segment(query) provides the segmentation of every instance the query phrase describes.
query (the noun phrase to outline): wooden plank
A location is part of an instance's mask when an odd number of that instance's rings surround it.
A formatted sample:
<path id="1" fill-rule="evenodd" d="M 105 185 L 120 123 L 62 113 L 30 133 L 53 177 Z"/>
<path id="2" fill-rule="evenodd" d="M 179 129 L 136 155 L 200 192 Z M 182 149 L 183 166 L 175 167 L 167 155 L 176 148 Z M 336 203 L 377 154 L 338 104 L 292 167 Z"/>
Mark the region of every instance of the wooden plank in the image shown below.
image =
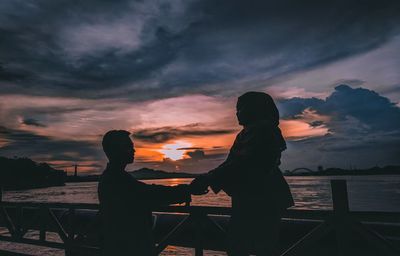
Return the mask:
<path id="1" fill-rule="evenodd" d="M 99 209 L 99 205 L 98 204 L 78 203 L 53 203 L 33 202 L 16 202 L 4 201 L 0 203 L 3 204 L 1 205 L 8 207 L 14 207 L 18 206 L 25 207 L 31 207 L 38 208 L 42 206 L 43 206 L 47 208 L 56 208 L 67 209 L 71 208 L 88 209 Z"/>
<path id="2" fill-rule="evenodd" d="M 27 238 L 23 238 L 17 241 L 13 238 L 8 236 L 4 236 L 0 235 L 0 241 L 13 242 L 19 244 L 26 244 L 40 246 L 48 247 L 58 249 L 65 249 L 66 247 L 64 243 L 49 241 L 42 241 L 34 239 Z M 77 245 L 76 248 L 77 248 L 88 251 L 97 251 L 100 249 L 97 247 L 81 245 Z"/>
<path id="3" fill-rule="evenodd" d="M 63 243 L 48 241 L 41 241 L 36 239 L 22 238 L 17 240 L 14 238 L 13 237 L 0 235 L 0 241 L 14 242 L 16 243 L 33 245 L 42 246 L 59 249 L 65 249 L 65 244 Z"/>
<path id="4" fill-rule="evenodd" d="M 3 256 L 31 256 L 33 255 L 22 253 L 14 252 L 3 250 L 0 249 L 0 255 Z"/>

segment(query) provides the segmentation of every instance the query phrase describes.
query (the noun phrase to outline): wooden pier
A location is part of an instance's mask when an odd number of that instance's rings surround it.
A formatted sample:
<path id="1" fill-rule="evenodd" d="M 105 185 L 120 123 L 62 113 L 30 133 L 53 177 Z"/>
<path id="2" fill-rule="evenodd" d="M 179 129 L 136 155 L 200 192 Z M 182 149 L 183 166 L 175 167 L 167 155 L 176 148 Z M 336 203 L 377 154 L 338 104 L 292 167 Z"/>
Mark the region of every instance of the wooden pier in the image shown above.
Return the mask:
<path id="1" fill-rule="evenodd" d="M 370 212 L 358 212 L 349 210 L 346 180 L 331 180 L 333 210 L 301 210 L 289 209 L 282 220 L 282 224 L 279 248 L 281 256 L 316 255 L 380 255 L 400 256 L 400 213 Z M 35 203 L 5 202 L 0 200 L 0 227 L 8 229 L 8 234 L 0 234 L 0 240 L 5 241 L 50 247 L 65 250 L 67 256 L 86 255 L 98 255 L 101 241 L 100 224 L 98 213 L 98 204 Z M 169 245 L 194 248 L 195 256 L 203 255 L 203 250 L 209 250 L 224 251 L 226 231 L 231 209 L 222 207 L 178 206 L 170 206 L 154 210 L 154 232 L 159 254 Z M 59 241 L 48 240 L 48 232 L 58 233 Z M 36 230 L 39 235 L 34 238 L 26 236 L 27 231 Z M 0 250 L 1 255 L 6 252 Z"/>

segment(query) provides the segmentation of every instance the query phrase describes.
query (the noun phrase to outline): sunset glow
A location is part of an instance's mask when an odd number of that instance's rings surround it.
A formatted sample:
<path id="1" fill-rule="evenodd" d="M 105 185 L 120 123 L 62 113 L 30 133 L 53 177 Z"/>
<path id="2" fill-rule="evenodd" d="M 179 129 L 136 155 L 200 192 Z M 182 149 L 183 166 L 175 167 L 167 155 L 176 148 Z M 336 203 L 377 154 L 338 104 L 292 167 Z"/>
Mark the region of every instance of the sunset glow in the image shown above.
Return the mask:
<path id="1" fill-rule="evenodd" d="M 309 124 L 303 121 L 299 120 L 287 120 L 285 121 L 281 121 L 281 125 L 282 132 L 286 140 L 299 140 L 308 138 L 313 137 L 318 137 L 326 135 L 328 132 L 328 128 L 324 126 L 313 127 Z"/>
<path id="2" fill-rule="evenodd" d="M 161 150 L 159 150 L 160 152 L 164 154 L 165 158 L 168 158 L 175 161 L 183 158 L 185 154 L 186 151 L 185 148 L 188 148 L 192 146 L 192 144 L 184 141 L 176 141 L 175 143 L 171 144 L 167 144 L 163 146 Z"/>
<path id="3" fill-rule="evenodd" d="M 275 5 L 262 0 L 249 5 L 246 1 L 224 2 L 217 7 L 213 1 L 120 1 L 111 9 L 110 4 L 99 0 L 94 11 L 90 3 L 65 1 L 58 8 L 49 1 L 6 1 L 0 8 L 1 17 L 0 29 L 6 32 L 0 47 L 0 156 L 9 158 L 23 157 L 57 166 L 81 165 L 81 172 L 102 173 L 108 160 L 101 146 L 102 136 L 109 130 L 125 130 L 130 133 L 136 150 L 134 163 L 128 169 L 152 168 L 160 170 L 199 173 L 216 167 L 224 161 L 237 135 L 243 128 L 239 125 L 235 114 L 238 97 L 249 91 L 267 92 L 274 100 L 280 113 L 280 126 L 288 147 L 283 154 L 282 169 L 292 169 L 300 166 L 314 168 L 316 164 L 339 167 L 348 163 L 364 167 L 399 163 L 400 91 L 399 61 L 400 33 L 398 28 L 397 2 L 372 1 L 374 7 L 354 1 L 342 5 L 324 1 L 317 5 L 282 3 Z M 73 167 L 64 167 L 69 173 Z"/>

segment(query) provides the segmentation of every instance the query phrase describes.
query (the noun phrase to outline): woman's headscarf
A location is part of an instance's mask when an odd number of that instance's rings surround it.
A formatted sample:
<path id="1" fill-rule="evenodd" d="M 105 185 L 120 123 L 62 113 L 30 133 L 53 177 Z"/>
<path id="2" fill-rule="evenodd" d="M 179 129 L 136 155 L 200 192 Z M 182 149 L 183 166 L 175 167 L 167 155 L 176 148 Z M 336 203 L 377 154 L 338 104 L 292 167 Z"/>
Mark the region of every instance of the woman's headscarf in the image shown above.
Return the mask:
<path id="1" fill-rule="evenodd" d="M 246 112 L 250 114 L 252 121 L 267 121 L 271 124 L 275 126 L 279 126 L 279 112 L 271 96 L 263 92 L 255 92 L 251 91 L 253 92 L 248 92 L 242 95 L 238 99 L 238 106 L 246 108 Z"/>

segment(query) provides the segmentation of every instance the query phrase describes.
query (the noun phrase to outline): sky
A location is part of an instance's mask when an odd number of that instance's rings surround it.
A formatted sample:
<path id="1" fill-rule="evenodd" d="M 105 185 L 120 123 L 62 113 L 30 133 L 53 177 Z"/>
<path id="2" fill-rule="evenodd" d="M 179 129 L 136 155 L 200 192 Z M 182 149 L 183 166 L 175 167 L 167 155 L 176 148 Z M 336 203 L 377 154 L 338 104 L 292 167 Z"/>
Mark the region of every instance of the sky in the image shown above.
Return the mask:
<path id="1" fill-rule="evenodd" d="M 73 167 L 65 167 L 78 163 L 80 172 L 101 173 L 107 161 L 101 147 L 101 136 L 110 129 L 122 129 L 130 131 L 136 148 L 135 164 L 127 169 L 146 167 L 170 171 L 200 173 L 213 169 L 223 162 L 240 128 L 235 117 L 236 98 L 247 91 L 263 91 L 273 96 L 281 114 L 280 125 L 288 146 L 282 157 L 282 170 L 305 167 L 315 170 L 319 164 L 324 167 L 359 168 L 400 164 L 400 13 L 400 1 L 306 1 L 284 0 L 279 1 L 193 0 L 100 1 L 2 0 L 0 4 L 0 155 L 8 157 L 27 157 L 73 172 Z"/>

